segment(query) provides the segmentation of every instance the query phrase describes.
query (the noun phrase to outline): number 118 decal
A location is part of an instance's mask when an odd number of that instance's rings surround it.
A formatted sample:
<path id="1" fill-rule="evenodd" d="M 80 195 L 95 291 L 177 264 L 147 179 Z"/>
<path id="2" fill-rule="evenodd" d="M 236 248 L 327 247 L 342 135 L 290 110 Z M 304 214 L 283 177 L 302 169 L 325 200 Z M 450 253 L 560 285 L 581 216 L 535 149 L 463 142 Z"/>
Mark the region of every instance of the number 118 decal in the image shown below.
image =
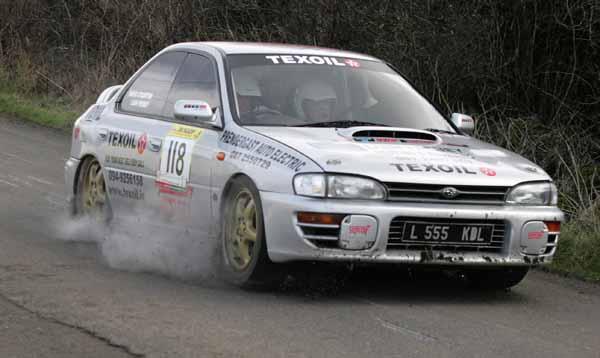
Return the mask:
<path id="1" fill-rule="evenodd" d="M 162 150 L 158 175 L 158 180 L 162 182 L 171 184 L 180 187 L 186 187 L 188 182 L 190 169 L 190 164 L 192 156 L 192 150 L 194 145 L 194 141 L 177 137 L 173 137 L 167 136 L 163 145 Z"/>

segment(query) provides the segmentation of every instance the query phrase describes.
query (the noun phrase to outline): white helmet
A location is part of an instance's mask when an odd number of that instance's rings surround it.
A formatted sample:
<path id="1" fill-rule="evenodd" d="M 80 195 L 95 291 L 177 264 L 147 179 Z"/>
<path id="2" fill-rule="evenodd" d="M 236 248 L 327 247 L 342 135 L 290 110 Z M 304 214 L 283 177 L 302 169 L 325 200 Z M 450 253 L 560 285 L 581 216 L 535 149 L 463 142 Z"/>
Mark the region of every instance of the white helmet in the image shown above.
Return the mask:
<path id="1" fill-rule="evenodd" d="M 321 81 L 314 80 L 305 83 L 296 89 L 294 96 L 294 109 L 300 118 L 306 118 L 306 114 L 304 113 L 303 104 L 305 100 L 321 101 L 328 100 L 336 101 L 337 97 L 333 87 L 326 83 Z"/>
<path id="2" fill-rule="evenodd" d="M 261 97 L 261 91 L 257 79 L 253 76 L 245 71 L 234 71 L 234 80 L 236 92 L 237 94 L 242 96 Z"/>

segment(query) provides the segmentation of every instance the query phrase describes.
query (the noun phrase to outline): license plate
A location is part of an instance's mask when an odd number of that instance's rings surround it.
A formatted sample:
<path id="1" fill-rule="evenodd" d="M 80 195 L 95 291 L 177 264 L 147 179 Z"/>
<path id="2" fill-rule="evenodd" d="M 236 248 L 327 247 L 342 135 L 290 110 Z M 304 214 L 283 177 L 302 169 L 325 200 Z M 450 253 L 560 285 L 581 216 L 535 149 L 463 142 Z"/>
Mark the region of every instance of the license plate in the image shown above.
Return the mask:
<path id="1" fill-rule="evenodd" d="M 478 246 L 490 244 L 492 235 L 493 225 L 477 224 L 461 224 L 443 223 L 445 224 L 422 222 L 405 222 L 402 238 L 402 242 L 421 243 L 448 244 L 459 245 L 474 245 Z"/>

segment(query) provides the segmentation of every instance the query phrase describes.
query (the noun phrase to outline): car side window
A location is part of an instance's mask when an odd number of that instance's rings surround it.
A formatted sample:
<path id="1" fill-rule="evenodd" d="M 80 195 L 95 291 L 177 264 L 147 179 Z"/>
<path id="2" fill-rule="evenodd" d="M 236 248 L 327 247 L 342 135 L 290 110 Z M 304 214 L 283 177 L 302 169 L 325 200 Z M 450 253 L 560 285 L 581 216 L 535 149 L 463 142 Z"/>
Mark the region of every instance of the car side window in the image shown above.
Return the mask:
<path id="1" fill-rule="evenodd" d="M 171 86 L 178 71 L 187 54 L 184 52 L 168 52 L 155 59 L 135 80 L 128 90 L 121 102 L 120 109 L 127 112 L 144 115 L 155 116 L 161 116 Z"/>
<path id="2" fill-rule="evenodd" d="M 216 70 L 213 61 L 204 56 L 195 54 L 188 54 L 181 68 L 178 72 L 164 107 L 162 115 L 164 117 L 173 118 L 174 105 L 177 100 L 201 100 L 206 102 L 213 108 L 220 105 L 218 90 Z"/>

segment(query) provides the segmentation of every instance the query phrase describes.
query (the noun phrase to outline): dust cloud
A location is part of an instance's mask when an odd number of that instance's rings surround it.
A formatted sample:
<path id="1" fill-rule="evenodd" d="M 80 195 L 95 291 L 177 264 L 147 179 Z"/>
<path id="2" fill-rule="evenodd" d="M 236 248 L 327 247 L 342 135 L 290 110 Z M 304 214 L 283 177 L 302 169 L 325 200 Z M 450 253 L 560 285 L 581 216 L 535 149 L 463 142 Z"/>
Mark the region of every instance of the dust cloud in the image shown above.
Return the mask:
<path id="1" fill-rule="evenodd" d="M 218 257 L 218 247 L 217 240 L 206 233 L 191 232 L 187 229 L 178 229 L 171 225 L 162 225 L 158 223 L 149 224 L 148 218 L 138 213 L 131 217 L 120 217 L 118 221 L 113 220 L 108 224 L 89 218 L 70 218 L 64 217 L 56 221 L 56 236 L 62 240 L 82 242 L 91 242 L 96 243 L 104 260 L 110 267 L 121 270 L 136 272 L 146 272 L 155 273 L 189 281 L 202 282 L 211 281 L 217 277 Z"/>

